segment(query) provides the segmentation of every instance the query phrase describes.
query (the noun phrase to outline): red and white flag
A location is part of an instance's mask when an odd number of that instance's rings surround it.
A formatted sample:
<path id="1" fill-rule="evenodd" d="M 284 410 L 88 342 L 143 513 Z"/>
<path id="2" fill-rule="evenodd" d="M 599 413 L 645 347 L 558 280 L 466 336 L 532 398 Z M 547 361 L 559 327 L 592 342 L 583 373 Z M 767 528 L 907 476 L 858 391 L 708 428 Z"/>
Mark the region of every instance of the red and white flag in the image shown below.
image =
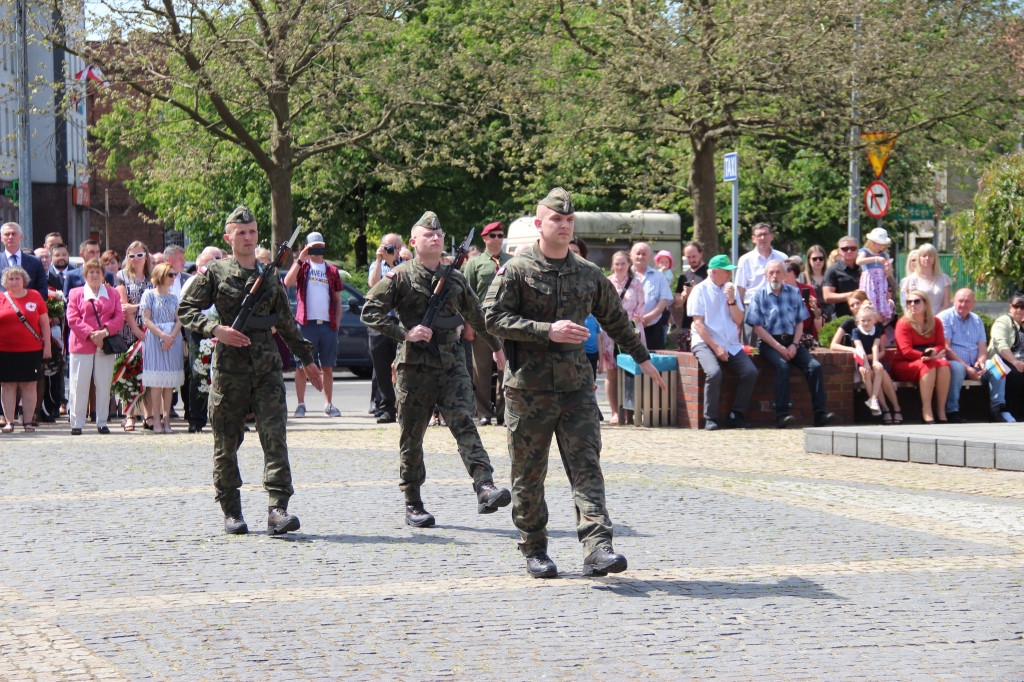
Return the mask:
<path id="1" fill-rule="evenodd" d="M 106 80 L 100 68 L 92 64 L 91 64 L 75 75 L 75 79 L 79 82 L 84 82 L 91 80 L 107 87 L 111 84 Z"/>

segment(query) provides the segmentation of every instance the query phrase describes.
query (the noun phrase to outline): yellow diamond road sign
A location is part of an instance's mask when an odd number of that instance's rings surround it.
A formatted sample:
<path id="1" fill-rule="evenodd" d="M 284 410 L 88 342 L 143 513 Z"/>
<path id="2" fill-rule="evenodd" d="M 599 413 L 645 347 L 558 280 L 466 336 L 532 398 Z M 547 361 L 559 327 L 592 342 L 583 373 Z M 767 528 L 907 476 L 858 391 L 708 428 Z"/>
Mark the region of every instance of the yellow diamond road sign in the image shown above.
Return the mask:
<path id="1" fill-rule="evenodd" d="M 890 154 L 894 146 L 896 138 L 896 133 L 886 132 L 878 133 L 861 133 L 861 141 L 867 145 L 867 154 L 876 178 L 881 177 Z"/>

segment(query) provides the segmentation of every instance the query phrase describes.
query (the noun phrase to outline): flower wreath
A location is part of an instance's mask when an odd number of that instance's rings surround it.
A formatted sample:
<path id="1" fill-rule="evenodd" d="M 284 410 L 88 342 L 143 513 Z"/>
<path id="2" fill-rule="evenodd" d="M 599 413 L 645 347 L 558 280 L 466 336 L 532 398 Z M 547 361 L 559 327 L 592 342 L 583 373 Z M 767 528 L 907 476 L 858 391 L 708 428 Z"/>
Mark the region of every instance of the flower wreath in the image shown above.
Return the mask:
<path id="1" fill-rule="evenodd" d="M 123 408 L 124 414 L 130 414 L 140 398 L 144 389 L 141 382 L 142 366 L 142 352 L 143 344 L 142 340 L 137 340 L 126 353 L 119 355 L 115 361 L 111 391 Z"/>
<path id="2" fill-rule="evenodd" d="M 218 339 L 202 339 L 199 344 L 199 353 L 192 367 L 193 377 L 199 382 L 197 388 L 198 392 L 203 393 L 209 393 L 211 382 L 211 373 L 212 355 Z"/>

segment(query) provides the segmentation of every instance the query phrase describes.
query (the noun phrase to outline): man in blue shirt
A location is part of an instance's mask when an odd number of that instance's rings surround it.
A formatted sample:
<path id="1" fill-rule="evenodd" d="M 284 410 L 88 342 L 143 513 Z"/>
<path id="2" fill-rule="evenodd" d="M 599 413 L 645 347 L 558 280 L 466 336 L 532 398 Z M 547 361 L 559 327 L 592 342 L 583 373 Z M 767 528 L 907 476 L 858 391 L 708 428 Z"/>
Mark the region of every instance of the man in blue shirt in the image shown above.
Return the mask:
<path id="1" fill-rule="evenodd" d="M 953 300 L 953 306 L 937 314 L 936 318 L 941 321 L 945 335 L 947 352 L 946 356 L 950 365 L 951 380 L 946 404 L 947 420 L 952 423 L 964 423 L 959 414 L 959 397 L 964 379 L 978 380 L 984 371 L 987 360 L 987 343 L 985 326 L 980 317 L 972 312 L 975 302 L 974 292 L 968 288 L 962 288 L 955 293 Z"/>
<path id="2" fill-rule="evenodd" d="M 826 397 L 823 372 L 820 364 L 800 342 L 808 313 L 797 288 L 784 283 L 784 264 L 780 261 L 769 261 L 765 270 L 765 284 L 753 293 L 747 313 L 746 323 L 752 327 L 759 340 L 759 352 L 775 370 L 775 407 L 777 428 L 787 428 L 797 421 L 790 413 L 790 364 L 799 368 L 805 375 L 811 392 L 815 426 L 824 426 L 834 419 L 834 414 L 825 412 Z"/>
<path id="3" fill-rule="evenodd" d="M 645 313 L 643 319 L 645 339 L 648 350 L 664 350 L 666 342 L 668 315 L 666 309 L 675 300 L 667 279 L 661 272 L 650 266 L 651 248 L 647 243 L 637 242 L 631 249 L 634 276 L 643 284 L 645 300 Z"/>

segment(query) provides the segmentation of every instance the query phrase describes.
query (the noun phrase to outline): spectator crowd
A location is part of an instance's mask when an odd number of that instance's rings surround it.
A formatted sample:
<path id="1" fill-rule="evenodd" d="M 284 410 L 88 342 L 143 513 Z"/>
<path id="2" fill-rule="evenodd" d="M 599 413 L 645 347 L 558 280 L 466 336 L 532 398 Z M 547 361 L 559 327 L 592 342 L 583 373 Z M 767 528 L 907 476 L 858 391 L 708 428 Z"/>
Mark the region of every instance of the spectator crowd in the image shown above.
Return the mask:
<path id="1" fill-rule="evenodd" d="M 790 367 L 797 368 L 807 384 L 816 426 L 832 421 L 821 364 L 813 357 L 822 328 L 839 320 L 827 348 L 850 354 L 850 368 L 865 391 L 867 409 L 884 424 L 904 422 L 897 386 L 916 384 L 924 423 L 962 422 L 961 396 L 967 381 L 987 386 L 991 421 L 1015 421 L 1024 388 L 1024 294 L 1012 295 L 1007 310 L 987 328 L 975 308 L 976 294 L 967 287 L 952 292 L 952 279 L 942 271 L 937 251 L 929 243 L 908 254 L 905 276 L 897 281 L 889 236 L 881 227 L 869 232 L 862 245 L 847 235 L 830 251 L 816 243 L 802 255 L 788 255 L 773 247 L 774 231 L 768 223 L 757 223 L 750 232 L 754 248 L 733 263 L 723 254 L 706 260 L 701 243 L 685 243 L 678 271 L 672 254 L 639 242 L 612 255 L 609 278 L 640 339 L 651 351 L 673 348 L 693 353 L 704 374 L 704 428 L 749 428 L 750 403 L 760 370 L 772 372 L 776 426 L 783 428 L 796 424 L 791 405 Z M 191 433 L 205 429 L 210 343 L 183 330 L 176 311 L 182 294 L 210 261 L 225 257 L 220 248 L 206 247 L 188 269 L 183 248 L 173 245 L 156 254 L 136 240 L 121 253 L 88 239 L 77 246 L 81 267 L 71 267 L 71 252 L 58 233 L 51 233 L 32 251 L 16 222 L 0 227 L 3 249 L 0 258 L 0 431 L 10 434 L 19 424 L 26 433 L 66 415 L 74 436 L 93 423 L 99 434 L 109 434 L 111 414 L 125 431 L 171 432 L 179 399 Z M 342 314 L 342 271 L 325 259 L 326 241 L 320 232 L 311 232 L 288 270 L 280 273 L 286 286 L 297 288 L 297 322 L 325 376 L 326 416 L 342 415 L 333 401 L 333 374 Z M 471 326 L 461 329 L 467 366 L 474 383 L 476 417 L 481 425 L 504 423 L 502 376 L 491 351 Z M 397 408 L 394 382 L 395 340 L 370 330 L 367 346 L 373 369 L 369 410 L 381 424 L 396 421 Z M 467 282 L 482 302 L 497 272 L 513 257 L 503 249 L 505 229 L 496 221 L 482 228 L 482 245 L 463 267 Z M 584 347 L 596 375 L 604 372 L 612 423 L 618 423 L 617 347 L 590 318 L 591 337 Z M 368 287 L 413 257 L 399 234 L 386 234 L 366 272 Z M 296 369 L 297 419 L 306 416 L 304 371 Z M 735 382 L 731 405 L 720 415 L 719 400 L 725 380 Z M 577 236 L 571 250 L 587 259 L 587 244 Z"/>

